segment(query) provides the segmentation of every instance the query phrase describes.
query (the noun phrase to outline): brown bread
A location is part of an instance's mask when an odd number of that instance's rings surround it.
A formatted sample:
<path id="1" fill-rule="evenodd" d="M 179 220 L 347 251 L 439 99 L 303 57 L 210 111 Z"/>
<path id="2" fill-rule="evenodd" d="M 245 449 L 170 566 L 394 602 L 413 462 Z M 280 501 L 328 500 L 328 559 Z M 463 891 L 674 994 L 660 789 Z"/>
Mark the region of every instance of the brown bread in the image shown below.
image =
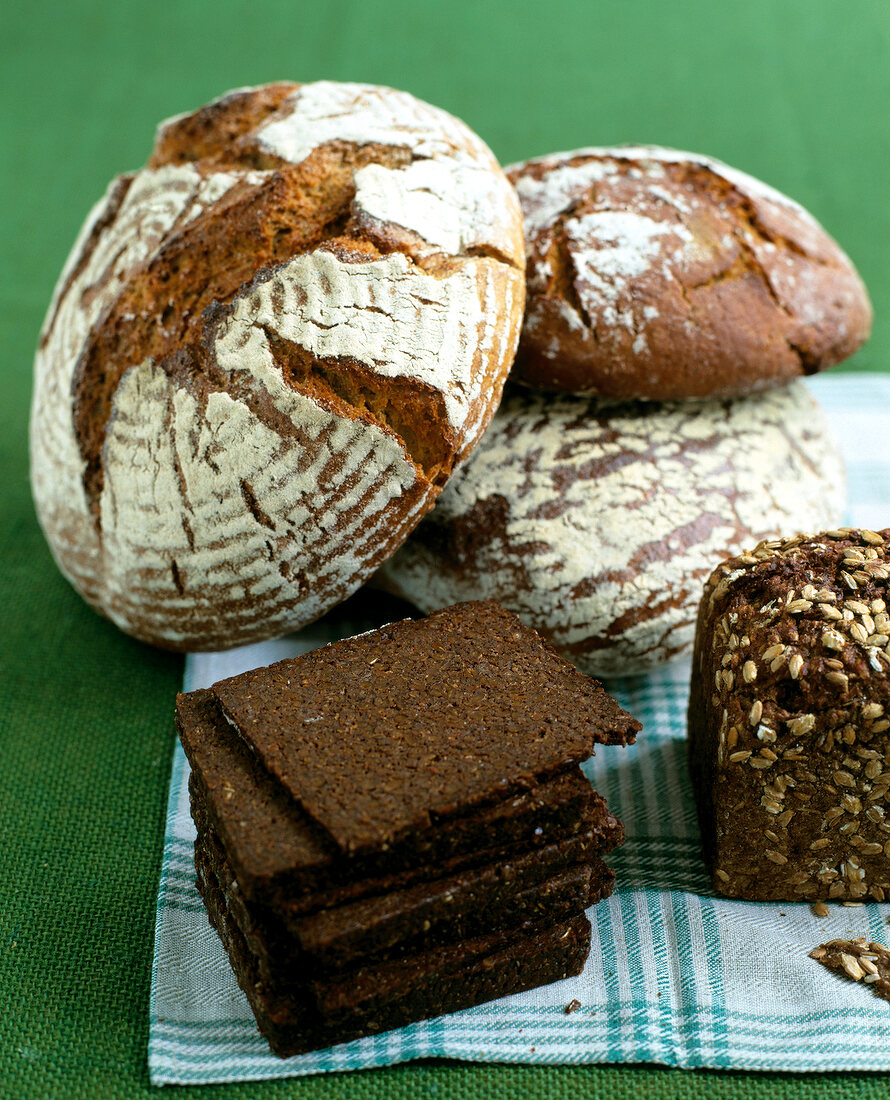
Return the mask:
<path id="1" fill-rule="evenodd" d="M 717 567 L 706 585 L 698 621 L 689 707 L 689 756 L 706 860 L 719 893 L 754 900 L 890 900 L 890 821 L 885 811 L 890 784 L 890 625 L 887 604 L 890 575 L 890 533 L 845 528 L 807 538 L 803 536 L 766 543 Z"/>
<path id="2" fill-rule="evenodd" d="M 192 767 L 190 785 L 199 889 L 263 1033 L 277 1053 L 286 1054 L 394 1027 L 538 985 L 581 970 L 591 941 L 583 910 L 611 893 L 614 878 L 600 857 L 623 840 L 623 829 L 578 768 L 597 743 L 627 744 L 641 727 L 595 682 L 579 673 L 514 616 L 494 603 L 479 602 L 447 608 L 423 620 L 397 622 L 177 698 L 177 725 Z"/>
<path id="3" fill-rule="evenodd" d="M 533 385 L 608 396 L 656 399 L 740 395 L 762 390 L 823 369 L 849 357 L 869 336 L 872 313 L 867 293 L 849 258 L 802 207 L 763 183 L 710 158 L 652 146 L 584 149 L 530 160 L 507 169 L 522 201 L 527 249 L 528 304 L 514 377 Z"/>
<path id="4" fill-rule="evenodd" d="M 542 394 L 517 387 L 506 396 L 479 448 L 443 493 L 436 508 L 378 575 L 379 584 L 427 611 L 464 599 L 496 599 L 544 636 L 585 673 L 602 677 L 636 674 L 690 650 L 702 582 L 724 557 L 784 530 L 814 529 L 840 522 L 845 495 L 844 465 L 820 409 L 801 382 L 734 401 L 649 403 Z"/>
<path id="5" fill-rule="evenodd" d="M 225 946 L 239 984 L 247 996 L 258 1025 L 274 1053 L 285 1057 L 399 1027 L 414 1021 L 454 1011 L 580 973 L 590 949 L 590 923 L 583 914 L 551 926 L 540 926 L 506 935 L 495 933 L 407 959 L 365 967 L 316 991 L 309 985 L 278 988 L 263 981 L 257 970 L 256 961 L 226 905 L 226 899 L 209 870 L 197 880 L 211 922 Z"/>
<path id="6" fill-rule="evenodd" d="M 115 181 L 88 220 L 59 282 L 37 350 L 31 436 L 32 484 L 40 520 L 60 568 L 87 600 L 124 630 L 155 644 L 185 650 L 225 648 L 297 629 L 349 595 L 396 549 L 482 434 L 494 410 L 515 348 L 523 306 L 522 237 L 516 196 L 487 148 L 463 123 L 407 94 L 373 86 L 322 82 L 244 89 L 163 125 L 147 168 Z"/>

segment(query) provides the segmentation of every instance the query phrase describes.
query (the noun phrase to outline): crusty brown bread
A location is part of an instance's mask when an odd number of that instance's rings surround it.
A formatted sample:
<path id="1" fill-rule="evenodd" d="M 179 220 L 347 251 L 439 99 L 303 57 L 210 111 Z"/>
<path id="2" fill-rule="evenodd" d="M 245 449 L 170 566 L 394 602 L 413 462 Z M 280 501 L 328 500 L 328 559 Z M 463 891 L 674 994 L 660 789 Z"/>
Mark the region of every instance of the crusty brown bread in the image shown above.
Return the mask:
<path id="1" fill-rule="evenodd" d="M 488 149 L 462 122 L 403 93 L 373 86 L 322 82 L 243 89 L 161 126 L 148 167 L 116 180 L 90 216 L 63 271 L 41 336 L 32 415 L 32 484 L 40 520 L 61 569 L 88 601 L 125 630 L 145 640 L 177 649 L 223 648 L 300 627 L 348 595 L 399 545 L 482 434 L 496 406 L 514 352 L 523 305 L 522 236 L 516 196 Z"/>
<path id="2" fill-rule="evenodd" d="M 731 401 L 657 403 L 619 402 L 538 393 L 517 387 L 502 403 L 480 447 L 447 487 L 437 506 L 377 576 L 380 584 L 427 611 L 464 599 L 496 599 L 545 636 L 584 672 L 597 676 L 632 675 L 690 650 L 701 586 L 717 562 L 764 536 L 840 522 L 845 492 L 844 466 L 818 407 L 801 382 L 791 386 Z"/>
<path id="3" fill-rule="evenodd" d="M 689 707 L 689 755 L 706 859 L 716 890 L 734 898 L 890 900 L 890 662 L 890 532 L 843 528 L 807 538 L 803 536 L 765 543 L 718 566 L 706 584 L 698 620 Z"/>
<path id="4" fill-rule="evenodd" d="M 738 395 L 761 390 L 827 368 L 852 354 L 869 337 L 871 309 L 865 288 L 847 256 L 803 208 L 766 185 L 713 159 L 653 146 L 586 149 L 539 158 L 508 168 L 523 207 L 527 253 L 528 305 L 514 377 L 533 385 L 608 396 L 659 399 Z"/>

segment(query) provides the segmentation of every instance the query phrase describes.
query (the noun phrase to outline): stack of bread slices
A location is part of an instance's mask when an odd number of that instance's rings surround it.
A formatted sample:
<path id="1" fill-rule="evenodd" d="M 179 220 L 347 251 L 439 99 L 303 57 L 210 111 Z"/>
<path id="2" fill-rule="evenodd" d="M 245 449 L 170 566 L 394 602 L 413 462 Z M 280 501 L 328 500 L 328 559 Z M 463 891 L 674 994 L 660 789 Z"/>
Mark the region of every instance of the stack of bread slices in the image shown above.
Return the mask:
<path id="1" fill-rule="evenodd" d="M 582 675 L 511 614 L 495 604 L 468 603 L 418 621 L 406 620 L 178 697 L 177 726 L 191 765 L 190 786 L 199 890 L 261 1029 L 276 1053 L 285 1056 L 374 1033 L 578 974 L 589 952 L 591 929 L 584 911 L 611 893 L 615 878 L 601 857 L 623 841 L 623 828 L 578 767 L 600 745 L 632 742 L 640 727 L 597 683 Z"/>

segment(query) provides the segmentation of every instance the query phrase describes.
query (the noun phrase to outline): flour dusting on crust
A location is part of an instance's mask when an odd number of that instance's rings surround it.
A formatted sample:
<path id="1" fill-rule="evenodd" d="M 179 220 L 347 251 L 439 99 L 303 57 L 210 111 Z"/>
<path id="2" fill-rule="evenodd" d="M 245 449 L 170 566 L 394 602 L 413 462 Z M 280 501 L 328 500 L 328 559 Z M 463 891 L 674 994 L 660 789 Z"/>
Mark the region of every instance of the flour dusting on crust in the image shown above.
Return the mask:
<path id="1" fill-rule="evenodd" d="M 115 181 L 87 220 L 57 286 L 36 357 L 31 429 L 32 482 L 38 513 L 59 567 L 88 601 L 131 634 L 177 649 L 223 648 L 299 628 L 351 593 L 390 555 L 434 502 L 453 467 L 470 452 L 493 414 L 516 347 L 524 300 L 521 221 L 516 195 L 484 143 L 453 116 L 392 89 L 323 82 L 240 90 L 160 126 L 152 167 Z M 243 272 L 227 286 L 227 270 Z M 193 315 L 182 302 L 201 302 Z"/>
<path id="2" fill-rule="evenodd" d="M 872 317 L 867 292 L 848 257 L 803 207 L 762 182 L 706 156 L 647 146 L 583 149 L 534 159 L 508 168 L 523 207 L 529 300 L 514 376 L 532 385 L 607 396 L 662 400 L 688 397 L 733 396 L 756 392 L 833 365 L 852 354 L 868 337 Z"/>
<path id="3" fill-rule="evenodd" d="M 763 537 L 836 523 L 844 502 L 843 466 L 817 405 L 800 383 L 791 387 L 732 402 L 692 402 L 661 405 L 623 404 L 515 393 L 503 403 L 480 447 L 443 493 L 436 508 L 381 573 L 385 584 L 426 611 L 464 599 L 497 599 L 549 638 L 586 673 L 607 676 L 638 672 L 689 650 L 703 582 L 718 561 Z"/>

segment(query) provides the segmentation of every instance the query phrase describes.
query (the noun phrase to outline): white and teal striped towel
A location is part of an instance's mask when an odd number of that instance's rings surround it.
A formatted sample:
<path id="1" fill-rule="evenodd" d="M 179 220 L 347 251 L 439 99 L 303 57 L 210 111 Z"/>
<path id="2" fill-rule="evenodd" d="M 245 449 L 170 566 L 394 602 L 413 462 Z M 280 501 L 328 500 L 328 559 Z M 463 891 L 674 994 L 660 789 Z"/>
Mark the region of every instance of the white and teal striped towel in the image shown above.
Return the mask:
<path id="1" fill-rule="evenodd" d="M 700 858 L 694 809 L 686 770 L 684 741 L 688 663 L 682 661 L 649 676 L 610 682 L 608 686 L 645 727 L 636 747 L 600 750 L 585 770 L 626 825 L 627 841 L 611 858 L 619 884 L 612 898 L 591 910 L 594 944 L 582 976 L 404 1029 L 287 1060 L 273 1057 L 257 1029 L 193 884 L 192 844 L 194 832 L 188 809 L 187 763 L 178 745 L 174 758 L 158 904 L 151 1001 L 149 1064 L 153 1084 L 241 1081 L 362 1068 L 433 1056 L 482 1061 L 557 1063 L 652 1062 L 678 1066 L 809 1071 L 890 1069 L 890 1006 L 860 985 L 841 979 L 806 957 L 815 945 L 831 938 L 861 935 L 888 943 L 890 905 L 831 906 L 830 917 L 817 919 L 806 904 L 745 903 L 718 899 L 711 894 Z M 828 414 L 847 459 L 850 488 L 849 522 L 878 529 L 890 525 L 890 377 L 848 374 L 816 379 L 811 385 Z M 227 653 L 190 656 L 186 670 L 187 690 L 315 647 L 331 639 L 331 627 L 320 623 L 296 636 Z M 340 619 L 335 628 L 345 634 L 377 624 L 345 623 Z M 566 1004 L 577 999 L 582 1008 L 566 1015 Z"/>

